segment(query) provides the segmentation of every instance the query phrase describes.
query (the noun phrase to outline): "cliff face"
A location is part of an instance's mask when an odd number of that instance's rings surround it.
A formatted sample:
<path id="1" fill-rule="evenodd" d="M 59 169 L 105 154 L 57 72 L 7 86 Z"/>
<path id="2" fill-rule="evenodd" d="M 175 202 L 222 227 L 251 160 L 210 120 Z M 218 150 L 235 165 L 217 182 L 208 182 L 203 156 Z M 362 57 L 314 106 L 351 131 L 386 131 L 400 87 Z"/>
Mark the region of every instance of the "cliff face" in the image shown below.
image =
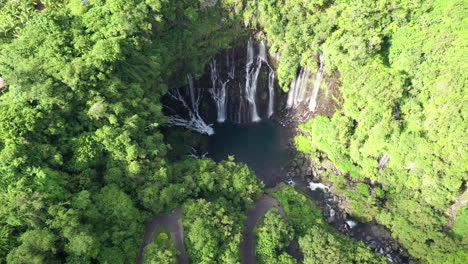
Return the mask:
<path id="1" fill-rule="evenodd" d="M 205 69 L 204 73 L 195 83 L 196 88 L 203 90 L 204 102 L 203 116 L 209 123 L 219 122 L 220 111 L 224 112 L 225 118 L 221 118 L 222 122 L 227 121 L 235 123 L 248 123 L 254 121 L 265 119 L 271 119 L 284 126 L 292 126 L 304 122 L 317 115 L 332 116 L 342 103 L 339 87 L 341 84 L 339 80 L 340 76 L 338 72 L 328 75 L 324 73 L 319 76 L 319 69 L 315 70 L 304 68 L 297 69 L 297 77 L 291 81 L 290 92 L 284 92 L 279 86 L 276 74 L 276 68 L 281 57 L 277 54 L 269 54 L 268 45 L 258 41 L 253 41 L 252 47 L 247 46 L 248 41 L 244 39 L 239 41 L 238 47 L 224 52 L 217 56 Z M 311 111 L 312 99 L 314 107 Z M 215 95 L 213 89 L 217 91 Z"/>

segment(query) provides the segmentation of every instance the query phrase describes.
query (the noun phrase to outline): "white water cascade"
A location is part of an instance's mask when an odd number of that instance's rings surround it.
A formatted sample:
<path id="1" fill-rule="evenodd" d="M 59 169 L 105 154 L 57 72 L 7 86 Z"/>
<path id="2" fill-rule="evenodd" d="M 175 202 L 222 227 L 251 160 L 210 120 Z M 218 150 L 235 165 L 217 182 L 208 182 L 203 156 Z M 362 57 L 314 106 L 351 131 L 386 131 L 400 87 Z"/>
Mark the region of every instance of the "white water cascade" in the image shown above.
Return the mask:
<path id="1" fill-rule="evenodd" d="M 274 111 L 274 90 L 275 76 L 275 72 L 274 70 L 269 63 L 266 50 L 266 46 L 264 41 L 261 41 L 259 48 L 259 54 L 258 58 L 264 63 L 268 66 L 269 70 L 268 82 L 269 98 L 267 112 L 268 119 L 269 118 L 273 115 Z"/>
<path id="2" fill-rule="evenodd" d="M 309 111 L 314 112 L 315 112 L 317 105 L 317 98 L 323 77 L 325 66 L 323 62 L 324 56 L 322 53 L 319 57 L 319 59 L 320 63 L 318 72 L 316 74 L 316 78 L 310 99 L 308 107 Z"/>
<path id="3" fill-rule="evenodd" d="M 301 104 L 302 102 L 306 100 L 306 93 L 308 86 L 310 75 L 310 71 L 309 69 L 305 67 L 301 67 L 299 74 L 293 79 L 290 86 L 290 90 L 288 94 L 287 104 L 286 107 L 289 108 L 295 108 Z"/>
<path id="4" fill-rule="evenodd" d="M 353 228 L 357 225 L 357 222 L 351 219 L 348 219 L 344 222 L 346 223 L 348 227 L 352 229 Z"/>
<path id="5" fill-rule="evenodd" d="M 249 39 L 248 43 L 247 52 L 246 75 L 245 93 L 245 97 L 248 102 L 250 107 L 251 119 L 252 122 L 257 122 L 261 120 L 258 114 L 256 103 L 256 95 L 258 75 L 259 75 L 261 68 L 261 61 L 260 56 L 257 60 L 257 62 L 254 66 L 254 53 L 255 55 L 254 47 L 252 39 Z"/>
<path id="6" fill-rule="evenodd" d="M 217 111 L 217 123 L 221 123 L 225 122 L 227 114 L 227 85 L 231 78 L 230 73 L 226 81 L 221 80 L 218 70 L 217 63 L 214 59 L 210 64 L 211 76 L 212 88 L 209 90 L 216 105 Z"/>
<path id="7" fill-rule="evenodd" d="M 268 104 L 265 110 L 266 117 L 271 118 L 275 111 L 275 84 L 276 78 L 274 69 L 270 64 L 268 50 L 264 41 L 256 44 L 252 37 L 247 44 L 247 50 L 245 68 L 245 80 L 242 73 L 236 72 L 236 55 L 235 51 L 225 53 L 225 58 L 219 59 L 215 59 L 209 63 L 209 78 L 208 91 L 213 101 L 216 108 L 216 122 L 223 123 L 228 120 L 238 124 L 260 121 L 259 104 L 258 92 L 260 75 L 263 72 L 268 71 L 268 98 L 262 99 L 262 109 L 263 107 L 263 99 Z M 181 115 L 174 115 L 170 117 L 169 125 L 173 125 L 182 126 L 195 131 L 209 135 L 214 134 L 213 128 L 201 118 L 199 110 L 201 98 L 204 89 L 195 88 L 193 77 L 189 74 L 189 89 L 180 88 L 171 90 L 168 95 L 177 101 L 181 103 L 183 108 L 188 112 L 188 117 Z"/>
<path id="8" fill-rule="evenodd" d="M 259 49 L 259 53 L 258 58 L 264 62 L 268 64 L 268 59 L 266 51 L 266 46 L 264 41 L 263 40 L 260 42 Z"/>
<path id="9" fill-rule="evenodd" d="M 291 81 L 290 88 L 288 95 L 286 107 L 287 109 L 291 109 L 297 108 L 300 104 L 307 105 L 309 112 L 315 112 L 317 105 L 317 98 L 321 83 L 322 83 L 325 66 L 323 62 L 324 56 L 322 53 L 319 57 L 320 63 L 318 71 L 312 75 L 315 76 L 315 80 L 311 86 L 311 74 L 310 70 L 306 67 L 301 67 L 298 75 Z"/>
<path id="10" fill-rule="evenodd" d="M 168 92 L 169 96 L 178 101 L 184 106 L 188 113 L 188 119 L 185 119 L 178 115 L 174 115 L 169 117 L 169 125 L 180 126 L 204 134 L 211 135 L 215 134 L 211 124 L 209 125 L 204 122 L 199 113 L 199 108 L 201 101 L 202 96 L 201 89 L 195 89 L 194 85 L 193 76 L 189 74 L 188 77 L 189 84 L 188 95 L 190 98 L 190 104 L 188 104 L 180 92 L 180 89 L 174 89 Z"/>
<path id="11" fill-rule="evenodd" d="M 247 47 L 246 75 L 245 94 L 245 98 L 249 104 L 249 110 L 252 122 L 257 122 L 261 120 L 258 114 L 256 102 L 258 79 L 261 69 L 263 62 L 268 66 L 270 71 L 269 76 L 269 94 L 268 115 L 269 118 L 273 113 L 274 93 L 274 84 L 275 76 L 273 68 L 269 65 L 265 42 L 261 41 L 259 48 L 259 53 L 255 59 L 255 52 L 253 40 L 249 39 Z"/>
<path id="12" fill-rule="evenodd" d="M 267 114 L 269 119 L 273 114 L 274 112 L 274 90 L 275 74 L 274 70 L 270 67 L 269 77 L 269 81 L 268 85 L 269 89 L 269 98 Z"/>
<path id="13" fill-rule="evenodd" d="M 226 68 L 229 69 L 228 74 L 229 79 L 233 80 L 235 77 L 235 65 L 234 58 L 228 54 L 226 56 Z"/>

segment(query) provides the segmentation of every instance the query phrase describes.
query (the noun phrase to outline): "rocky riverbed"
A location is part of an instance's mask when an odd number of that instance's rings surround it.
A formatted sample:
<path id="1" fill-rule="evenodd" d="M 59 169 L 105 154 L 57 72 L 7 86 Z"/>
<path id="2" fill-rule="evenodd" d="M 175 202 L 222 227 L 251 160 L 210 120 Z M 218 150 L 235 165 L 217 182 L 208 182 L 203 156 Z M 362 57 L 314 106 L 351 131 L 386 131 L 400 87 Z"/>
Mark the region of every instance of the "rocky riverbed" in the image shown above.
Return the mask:
<path id="1" fill-rule="evenodd" d="M 388 260 L 394 263 L 414 263 L 407 252 L 398 242 L 391 238 L 391 233 L 384 227 L 374 222 L 367 223 L 363 223 L 351 217 L 351 210 L 349 206 L 351 201 L 349 197 L 338 194 L 334 186 L 330 184 L 322 183 L 321 175 L 329 170 L 336 174 L 345 176 L 342 172 L 335 168 L 331 162 L 327 161 L 319 163 L 318 159 L 297 151 L 292 144 L 290 147 L 290 156 L 294 157 L 288 163 L 285 168 L 288 178 L 287 183 L 295 186 L 296 189 L 315 201 L 317 205 L 322 211 L 326 221 L 342 234 L 360 240 L 377 252 L 386 256 Z"/>

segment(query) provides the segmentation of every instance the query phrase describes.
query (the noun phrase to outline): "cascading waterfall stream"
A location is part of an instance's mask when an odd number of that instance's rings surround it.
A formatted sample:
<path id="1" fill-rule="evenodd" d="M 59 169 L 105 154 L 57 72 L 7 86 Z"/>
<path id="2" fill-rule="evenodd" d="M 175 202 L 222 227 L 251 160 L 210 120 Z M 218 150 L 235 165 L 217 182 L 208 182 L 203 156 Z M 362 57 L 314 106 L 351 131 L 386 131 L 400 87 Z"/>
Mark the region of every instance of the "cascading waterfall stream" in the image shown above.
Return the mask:
<path id="1" fill-rule="evenodd" d="M 273 115 L 274 111 L 274 91 L 275 73 L 274 69 L 271 66 L 268 61 L 265 42 L 261 41 L 259 48 L 259 54 L 258 58 L 264 63 L 268 66 L 269 70 L 268 82 L 269 98 L 267 112 L 268 119 L 269 118 Z"/>
<path id="2" fill-rule="evenodd" d="M 199 109 L 201 101 L 202 96 L 201 89 L 195 89 L 194 85 L 193 76 L 189 74 L 188 76 L 189 86 L 189 93 L 191 105 L 188 104 L 180 92 L 180 89 L 174 89 L 168 92 L 169 96 L 176 100 L 180 102 L 188 112 L 189 118 L 185 119 L 178 115 L 174 115 L 169 117 L 169 124 L 171 125 L 184 127 L 188 129 L 196 131 L 202 134 L 213 135 L 214 131 L 212 127 L 204 122 L 199 113 Z"/>
<path id="3" fill-rule="evenodd" d="M 295 108 L 301 104 L 302 102 L 306 100 L 307 89 L 308 87 L 310 75 L 310 71 L 309 69 L 305 67 L 301 67 L 299 74 L 293 79 L 290 86 L 290 90 L 288 94 L 288 96 L 286 108 Z"/>
<path id="4" fill-rule="evenodd" d="M 275 75 L 274 70 L 269 63 L 266 48 L 265 42 L 261 41 L 259 48 L 259 52 L 257 57 L 255 61 L 255 54 L 254 45 L 252 39 L 249 39 L 247 47 L 246 77 L 245 94 L 247 100 L 249 104 L 249 108 L 252 122 L 257 122 L 261 120 L 258 114 L 256 100 L 258 83 L 258 79 L 261 69 L 263 62 L 267 65 L 269 69 L 269 81 L 268 85 L 269 89 L 269 99 L 267 112 L 267 116 L 270 117 L 274 114 L 274 87 Z"/>
<path id="5" fill-rule="evenodd" d="M 325 66 L 323 62 L 324 58 L 324 54 L 321 54 L 319 57 L 320 64 L 319 69 L 316 75 L 316 78 L 313 89 L 310 99 L 308 107 L 309 111 L 314 112 L 315 112 L 317 105 L 317 98 L 323 77 Z"/>
<path id="6" fill-rule="evenodd" d="M 323 60 L 324 60 L 324 56 L 322 53 L 319 57 L 320 65 L 318 70 L 315 74 L 315 80 L 311 86 L 310 81 L 311 77 L 310 70 L 306 67 L 301 67 L 298 75 L 291 81 L 290 90 L 288 96 L 286 108 L 291 109 L 297 108 L 299 105 L 303 104 L 307 105 L 309 112 L 314 113 L 317 107 L 317 103 L 318 95 L 323 78 L 325 67 Z"/>
<path id="7" fill-rule="evenodd" d="M 274 112 L 274 89 L 275 77 L 275 73 L 274 71 L 270 66 L 269 81 L 268 85 L 269 89 L 269 100 L 267 114 L 269 119 L 273 114 Z"/>
<path id="8" fill-rule="evenodd" d="M 266 51 L 266 46 L 264 41 L 263 40 L 260 42 L 259 49 L 259 53 L 258 58 L 264 62 L 268 64 L 268 59 Z"/>
<path id="9" fill-rule="evenodd" d="M 296 106 L 307 100 L 306 96 L 307 94 L 307 90 L 310 78 L 310 69 L 306 68 L 303 68 L 303 77 L 298 80 L 301 81 L 297 83 L 297 89 L 296 87 L 297 94 L 295 104 Z"/>
<path id="10" fill-rule="evenodd" d="M 230 80 L 222 81 L 219 75 L 216 60 L 213 60 L 210 64 L 212 87 L 209 91 L 212 95 L 213 99 L 215 102 L 217 110 L 217 123 L 221 123 L 225 122 L 227 113 L 227 90 L 226 92 L 227 85 Z"/>
<path id="11" fill-rule="evenodd" d="M 256 102 L 256 96 L 258 75 L 259 75 L 261 68 L 261 61 L 260 55 L 257 59 L 257 61 L 254 65 L 254 58 L 255 52 L 253 43 L 252 39 L 249 39 L 247 49 L 246 75 L 245 94 L 246 99 L 249 104 L 249 108 L 251 115 L 251 122 L 257 122 L 261 120 L 258 114 Z"/>
<path id="12" fill-rule="evenodd" d="M 231 52 L 227 52 L 225 56 L 221 61 L 213 60 L 209 65 L 211 86 L 208 90 L 213 100 L 217 113 L 216 120 L 219 124 L 228 121 L 228 113 L 231 117 L 231 121 L 238 124 L 242 123 L 257 122 L 261 120 L 258 108 L 259 106 L 257 100 L 260 74 L 264 65 L 268 67 L 268 96 L 265 116 L 270 119 L 275 111 L 275 86 L 276 74 L 274 68 L 270 65 L 268 52 L 265 41 L 262 41 L 257 45 L 251 37 L 247 44 L 247 49 L 245 67 L 245 81 L 243 84 L 234 78 L 243 78 L 242 74 L 236 74 L 236 65 L 235 54 Z M 199 111 L 203 89 L 195 88 L 193 77 L 189 74 L 189 88 L 185 90 L 179 89 L 175 89 L 169 92 L 169 96 L 181 103 L 188 113 L 188 118 L 183 118 L 178 115 L 171 116 L 168 124 L 173 125 L 182 126 L 201 133 L 211 135 L 214 133 L 213 128 L 202 119 Z M 301 83 L 306 83 L 308 77 L 303 77 L 298 84 L 298 88 L 296 93 L 305 93 L 305 89 L 301 87 Z"/>
<path id="13" fill-rule="evenodd" d="M 230 57 L 228 53 L 226 56 L 226 68 L 230 70 L 228 70 L 228 75 L 229 79 L 233 80 L 235 77 L 235 63 L 233 57 Z"/>

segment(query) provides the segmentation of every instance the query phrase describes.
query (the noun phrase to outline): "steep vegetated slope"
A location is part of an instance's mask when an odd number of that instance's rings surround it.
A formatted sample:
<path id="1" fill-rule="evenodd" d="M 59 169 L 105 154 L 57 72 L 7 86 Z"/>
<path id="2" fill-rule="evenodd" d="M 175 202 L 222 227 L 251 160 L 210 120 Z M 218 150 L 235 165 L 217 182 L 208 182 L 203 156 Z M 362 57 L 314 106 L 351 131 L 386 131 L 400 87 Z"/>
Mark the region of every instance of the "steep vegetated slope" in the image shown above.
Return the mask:
<path id="1" fill-rule="evenodd" d="M 462 193 L 467 180 L 466 123 L 466 94 L 467 48 L 466 5 L 465 1 L 301 1 L 275 1 L 259 0 L 249 2 L 244 15 L 247 22 L 265 31 L 268 41 L 281 55 L 278 75 L 285 90 L 299 65 L 313 67 L 319 55 L 324 54 L 327 74 L 340 71 L 342 84 L 341 91 L 344 101 L 342 107 L 331 119 L 319 116 L 300 126 L 306 135 L 297 137 L 299 149 L 330 159 L 340 169 L 352 177 L 343 190 L 353 197 L 352 210 L 363 220 L 375 220 L 387 226 L 415 258 L 434 263 L 464 263 L 467 259 L 467 248 L 462 237 L 446 233 L 447 218 L 443 213 Z M 373 182 L 372 195 L 367 184 Z M 342 182 L 342 177 L 328 177 Z"/>
<path id="2" fill-rule="evenodd" d="M 161 96 L 166 93 L 169 83 L 183 83 L 186 79 L 176 77 L 182 72 L 199 72 L 210 58 L 220 50 L 228 48 L 231 40 L 243 32 L 232 27 L 236 16 L 222 20 L 222 6 L 200 9 L 199 1 L 78 0 L 74 1 L 45 1 L 47 9 L 43 12 L 33 9 L 35 1 L 1 1 L 2 26 L 0 50 L 0 73 L 7 86 L 0 98 L 0 263 L 134 263 L 145 225 L 152 215 L 173 209 L 189 198 L 224 199 L 225 203 L 217 202 L 218 207 L 227 205 L 237 209 L 218 216 L 236 214 L 242 218 L 243 211 L 261 189 L 261 184 L 246 166 L 228 162 L 217 164 L 208 160 L 195 160 L 169 163 L 166 158 L 172 147 L 165 143 L 160 127 L 168 119 L 162 115 Z"/>
<path id="3" fill-rule="evenodd" d="M 462 1 L 384 1 L 236 0 L 214 1 L 184 0 L 82 0 L 14 1 L 0 0 L 0 74 L 7 87 L 0 92 L 0 263 L 134 263 L 145 225 L 152 216 L 181 206 L 187 250 L 191 263 L 239 263 L 239 247 L 245 211 L 261 193 L 263 186 L 248 167 L 230 160 L 216 163 L 208 159 L 193 159 L 186 155 L 186 144 L 197 145 L 199 138 L 170 128 L 166 138 L 161 131 L 167 120 L 162 111 L 161 97 L 171 88 L 183 86 L 187 72 L 199 74 L 217 53 L 230 47 L 236 38 L 246 33 L 241 24 L 264 31 L 272 51 L 280 54 L 278 77 L 283 88 L 287 88 L 299 65 L 314 68 L 320 54 L 324 54 L 327 74 L 340 72 L 344 104 L 332 118 L 317 117 L 301 127 L 307 135 L 299 138 L 299 148 L 332 160 L 337 167 L 354 179 L 341 188 L 354 198 L 353 212 L 362 219 L 375 220 L 387 226 L 415 258 L 434 263 L 466 263 L 466 209 L 461 211 L 452 233 L 445 230 L 447 218 L 442 214 L 459 195 L 466 180 L 466 153 L 463 139 L 466 134 L 466 95 L 463 89 L 466 85 L 466 4 Z M 307 263 L 323 261 L 330 255 L 321 255 L 317 245 L 326 245 L 337 253 L 335 259 L 362 258 L 378 262 L 384 260 L 371 254 L 369 250 L 328 230 L 314 210 L 314 228 L 322 227 L 323 237 L 302 229 L 300 223 L 268 215 L 263 225 L 287 225 L 306 236 L 299 240 Z M 147 250 L 147 261 L 175 262 L 174 245 L 164 240 L 168 233 L 155 233 L 156 241 Z M 267 254 L 274 247 L 268 234 L 263 234 L 262 247 Z M 358 193 L 352 182 L 361 181 Z M 358 250 L 361 254 L 349 256 L 348 251 Z M 288 255 L 282 255 L 287 261 L 294 262 Z"/>

